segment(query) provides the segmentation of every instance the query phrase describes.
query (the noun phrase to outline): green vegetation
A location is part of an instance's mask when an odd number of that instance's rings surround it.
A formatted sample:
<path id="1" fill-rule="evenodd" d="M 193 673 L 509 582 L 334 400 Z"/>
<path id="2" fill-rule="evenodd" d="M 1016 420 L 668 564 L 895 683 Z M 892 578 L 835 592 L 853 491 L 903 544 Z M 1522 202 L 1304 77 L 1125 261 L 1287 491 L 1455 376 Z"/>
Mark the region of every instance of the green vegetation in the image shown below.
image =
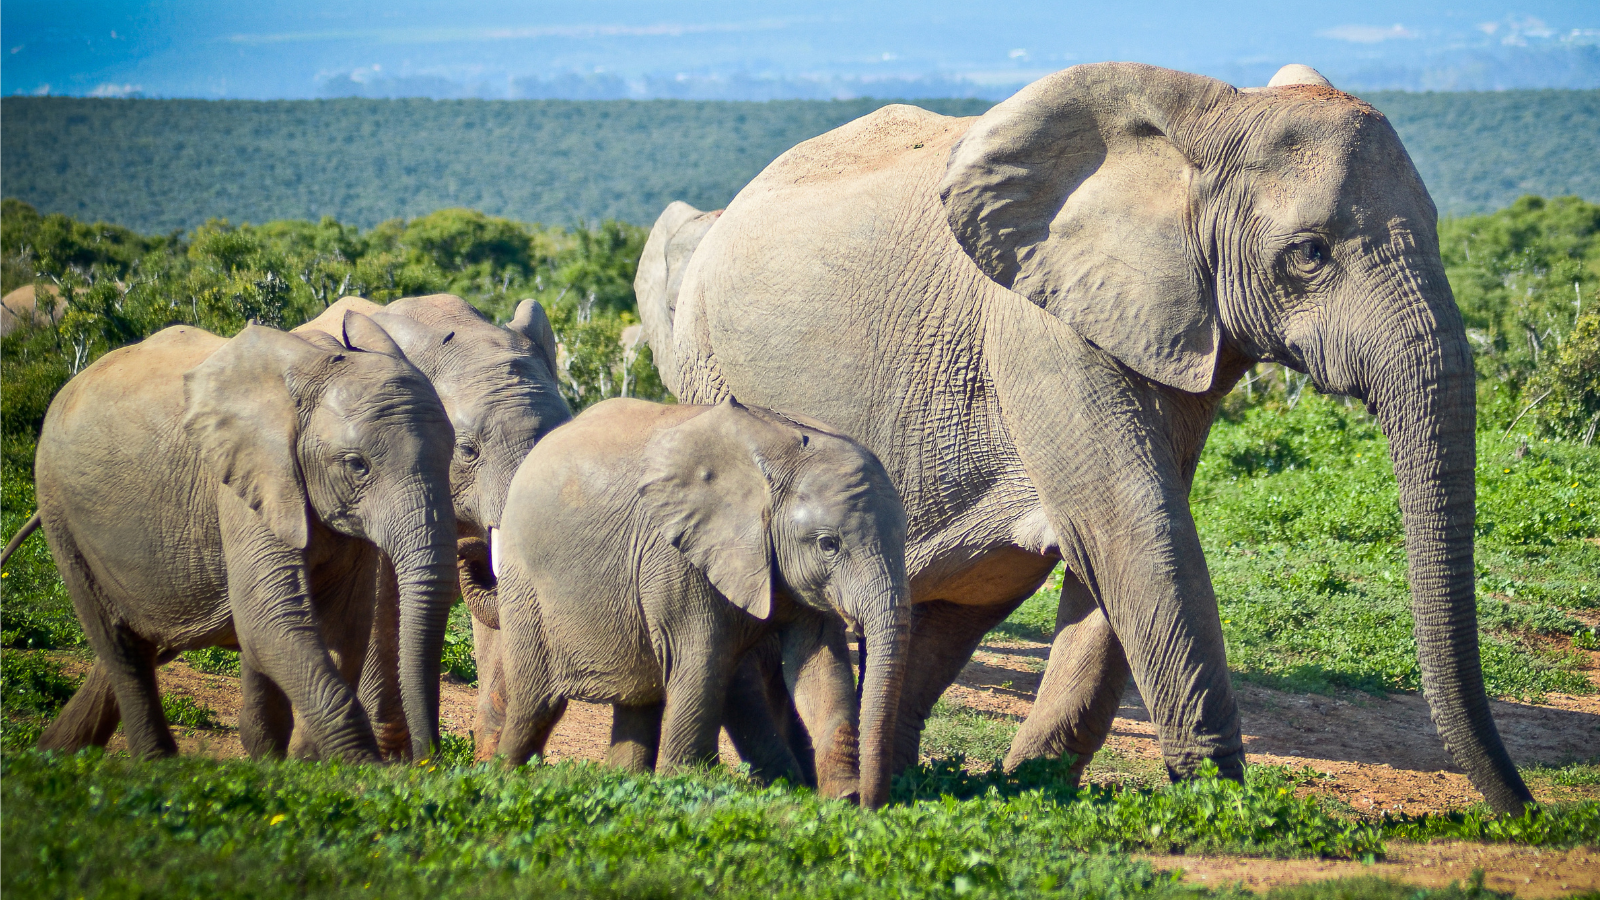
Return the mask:
<path id="1" fill-rule="evenodd" d="M 708 210 L 723 206 L 770 161 L 796 144 L 892 102 L 884 100 L 740 102 L 331 100 L 270 102 L 7 97 L 0 104 L 0 175 L 10 196 L 82 219 L 106 219 L 160 234 L 195 228 L 214 216 L 252 222 L 329 217 L 365 228 L 396 217 L 415 218 L 447 207 L 468 207 L 515 219 L 560 224 L 611 218 L 647 226 L 675 198 Z M 1600 90 L 1461 93 L 1377 93 L 1367 97 L 1393 121 L 1444 215 L 1498 210 L 1523 194 L 1574 194 L 1600 202 Z M 981 115 L 991 104 L 977 100 L 910 100 L 942 114 Z"/>
<path id="2" fill-rule="evenodd" d="M 217 647 L 209 647 L 185 652 L 181 656 L 182 660 L 192 668 L 203 673 L 238 677 L 240 671 L 239 652 Z"/>
<path id="3" fill-rule="evenodd" d="M 197 702 L 190 697 L 168 693 L 162 695 L 161 700 L 164 714 L 169 724 L 175 726 L 204 729 L 217 727 L 217 723 L 215 711 Z"/>
<path id="4" fill-rule="evenodd" d="M 1126 853 L 1212 852 L 1365 858 L 1382 855 L 1384 840 L 1448 838 L 1555 846 L 1600 842 L 1600 806 L 1591 801 L 1532 808 L 1520 818 L 1495 818 L 1480 806 L 1443 816 L 1362 821 L 1317 796 L 1314 773 L 1253 766 L 1245 786 L 1205 778 L 1170 787 L 1159 764 L 1099 753 L 1082 792 L 1062 787 L 1063 762 L 1033 762 L 1008 775 L 997 766 L 1017 723 L 943 699 L 924 739 L 932 760 L 897 779 L 890 809 L 872 814 L 786 786 L 762 788 L 720 770 L 651 780 L 572 763 L 508 772 L 471 765 L 471 740 L 451 736 L 429 766 L 376 768 L 182 759 L 143 764 L 93 751 L 62 759 L 26 749 L 76 686 L 47 650 L 83 653 L 83 639 L 43 539 L 26 542 L 0 578 L 0 663 L 4 709 L 0 889 L 22 895 L 548 895 L 665 896 L 714 891 L 729 896 L 1157 896 L 1194 893 Z M 209 223 L 186 234 L 152 236 L 50 216 L 9 200 L 0 214 L 0 282 L 56 286 L 69 301 L 60 326 L 24 328 L 3 339 L 4 430 L 0 496 L 7 537 L 33 512 L 32 454 L 44 408 L 76 367 L 178 319 L 230 334 L 251 317 L 291 327 L 346 291 L 381 299 L 450 289 L 502 321 L 524 295 L 544 301 L 564 348 L 563 388 L 575 408 L 621 391 L 624 361 L 617 337 L 636 316 L 629 286 L 643 233 L 627 225 L 548 230 L 459 209 L 362 230 L 332 222 Z M 1577 654 L 1596 639 L 1584 623 L 1600 606 L 1600 448 L 1584 440 L 1600 398 L 1593 382 L 1596 326 L 1589 299 L 1600 290 L 1600 206 L 1529 198 L 1495 215 L 1447 221 L 1440 228 L 1448 267 L 1477 349 L 1480 376 L 1478 568 L 1485 671 L 1493 694 L 1593 691 Z M 1265 366 L 1225 406 L 1197 472 L 1193 501 L 1219 596 L 1231 660 L 1239 676 L 1294 690 L 1415 690 L 1418 683 L 1393 478 L 1383 436 L 1361 407 L 1307 392 L 1301 377 Z M 1369 879 L 1282 890 L 1275 897 L 1487 896 L 1478 885 L 1429 893 Z M 1061 573 L 997 630 L 995 638 L 1050 640 Z M 444 668 L 468 682 L 476 678 L 465 608 L 455 609 Z M 186 697 L 167 697 L 167 717 L 190 728 L 216 728 L 216 713 Z M 1588 786 L 1600 771 L 1592 761 L 1528 772 L 1550 784 Z M 237 672 L 237 653 L 213 649 L 183 654 L 189 666 L 219 675 Z M 660 397 L 647 354 L 627 361 L 638 392 Z"/>

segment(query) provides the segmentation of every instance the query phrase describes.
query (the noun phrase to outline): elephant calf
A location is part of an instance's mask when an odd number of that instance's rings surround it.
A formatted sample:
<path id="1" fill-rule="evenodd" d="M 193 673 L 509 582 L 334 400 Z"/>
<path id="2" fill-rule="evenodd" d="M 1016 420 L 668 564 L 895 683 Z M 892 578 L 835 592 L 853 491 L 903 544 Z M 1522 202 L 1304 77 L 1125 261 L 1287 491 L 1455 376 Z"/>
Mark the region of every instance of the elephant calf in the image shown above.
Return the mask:
<path id="1" fill-rule="evenodd" d="M 449 487 L 453 428 L 436 392 L 382 328 L 363 315 L 348 314 L 340 338 L 308 339 L 253 325 L 229 341 L 194 327 L 174 327 L 105 356 L 71 381 L 54 399 L 43 426 L 35 465 L 42 526 L 97 661 L 87 681 L 41 738 L 41 747 L 68 750 L 107 742 L 120 717 L 136 757 L 177 752 L 159 700 L 154 668 L 186 649 L 233 645 L 241 650 L 241 736 L 251 756 L 283 755 L 291 733 L 290 703 L 303 714 L 317 755 L 361 761 L 378 759 L 375 736 L 355 691 L 371 627 L 380 554 L 392 563 L 398 586 L 401 696 L 414 754 L 430 754 L 438 739 L 438 670 L 455 579 L 456 534 Z"/>
<path id="2" fill-rule="evenodd" d="M 736 669 L 745 650 L 773 635 L 782 649 L 782 669 L 814 745 L 819 788 L 830 796 L 851 796 L 872 808 L 885 802 L 908 623 L 904 508 L 882 465 L 866 448 L 824 427 L 727 400 L 715 406 L 668 406 L 621 398 L 597 405 L 539 442 L 514 477 L 507 500 L 499 559 L 499 616 L 509 708 L 498 752 L 517 764 L 540 750 L 569 698 L 614 705 L 611 763 L 638 770 L 671 769 L 716 760 L 718 735 Z M 764 746 L 741 746 L 741 753 L 799 781 L 795 760 L 771 728 L 743 733 Z M 845 618 L 862 629 L 869 650 L 859 711 L 845 638 Z M 761 718 L 766 710 L 729 710 L 730 720 Z M 857 760 L 858 712 L 862 739 Z"/>

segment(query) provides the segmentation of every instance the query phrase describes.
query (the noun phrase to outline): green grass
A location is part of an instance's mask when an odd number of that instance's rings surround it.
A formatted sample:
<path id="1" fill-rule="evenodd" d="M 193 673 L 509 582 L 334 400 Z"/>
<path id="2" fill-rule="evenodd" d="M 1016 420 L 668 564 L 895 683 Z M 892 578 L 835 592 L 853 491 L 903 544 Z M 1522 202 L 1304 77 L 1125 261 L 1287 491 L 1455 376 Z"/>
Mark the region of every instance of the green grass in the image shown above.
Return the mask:
<path id="1" fill-rule="evenodd" d="M 1168 896 L 1181 892 L 1175 881 L 1125 854 L 1187 852 L 1352 858 L 1380 858 L 1386 838 L 1466 837 L 1560 846 L 1600 840 L 1596 809 L 1536 809 L 1518 820 L 1491 820 L 1470 814 L 1368 823 L 1331 815 L 1316 799 L 1297 795 L 1301 775 L 1267 766 L 1253 770 L 1245 786 L 1208 777 L 1155 790 L 1112 787 L 1073 792 L 1061 789 L 1057 762 L 1037 762 L 1008 777 L 996 769 L 972 775 L 952 761 L 918 768 L 896 781 L 895 804 L 876 814 L 785 786 L 762 788 L 720 770 L 657 778 L 630 776 L 579 762 L 507 771 L 489 766 L 366 767 L 287 762 L 259 763 L 186 758 L 140 763 L 91 751 L 68 757 L 23 750 L 3 757 L 0 889 L 37 896 L 411 896 L 426 892 L 446 895 L 826 897 Z"/>
<path id="2" fill-rule="evenodd" d="M 48 895 L 118 896 L 146 892 L 264 896 L 293 894 L 397 896 L 428 890 L 490 896 L 533 893 L 667 896 L 714 891 L 731 896 L 922 896 L 1163 895 L 1175 892 L 1170 878 L 1111 850 L 1204 848 L 1358 856 L 1382 851 L 1380 836 L 1369 826 L 1334 820 L 1272 781 L 1245 788 L 1211 779 L 1159 792 L 1096 792 L 1069 799 L 1039 788 L 992 790 L 963 801 L 948 797 L 905 803 L 875 814 L 798 789 L 754 787 L 731 775 L 710 772 L 658 779 L 623 775 L 588 764 L 566 764 L 507 772 L 492 768 L 352 767 L 287 763 L 255 764 L 187 758 L 143 765 L 93 752 L 62 758 L 27 752 L 9 755 L 4 762 L 4 888 Z"/>
<path id="3" fill-rule="evenodd" d="M 962 757 L 969 759 L 987 761 L 1003 759 L 1020 724 L 1015 717 L 973 709 L 942 697 L 935 704 L 922 736 L 921 749 L 923 755 L 935 759 Z"/>

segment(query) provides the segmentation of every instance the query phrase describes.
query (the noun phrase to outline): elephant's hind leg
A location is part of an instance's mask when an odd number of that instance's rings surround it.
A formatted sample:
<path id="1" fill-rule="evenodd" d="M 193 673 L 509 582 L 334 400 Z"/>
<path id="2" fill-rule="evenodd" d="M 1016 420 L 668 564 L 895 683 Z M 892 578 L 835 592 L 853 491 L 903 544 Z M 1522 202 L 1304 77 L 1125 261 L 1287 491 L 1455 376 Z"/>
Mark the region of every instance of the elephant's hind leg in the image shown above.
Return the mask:
<path id="1" fill-rule="evenodd" d="M 1094 753 L 1100 749 L 1110 732 L 1131 672 L 1127 658 L 1107 619 L 1082 584 L 1069 572 L 1064 581 L 1056 635 L 1034 707 L 1015 737 L 1003 766 L 1008 771 L 1033 758 L 1058 758 L 1069 752 L 1077 755 L 1070 774 L 1074 782 L 1080 780 Z"/>
<path id="2" fill-rule="evenodd" d="M 936 701 L 957 678 L 987 632 L 1005 620 L 1026 596 L 1005 603 L 982 606 L 972 606 L 942 601 L 921 602 L 912 608 L 912 628 L 907 659 L 912 662 L 907 667 L 896 726 L 897 730 L 893 767 L 896 772 L 918 763 L 921 733 Z"/>
<path id="3" fill-rule="evenodd" d="M 97 663 L 56 719 L 43 731 L 38 742 L 39 749 L 73 752 L 88 746 L 106 746 L 121 719 L 113 684 L 103 667 Z"/>
<path id="4" fill-rule="evenodd" d="M 252 759 L 281 759 L 289 752 L 294 721 L 292 705 L 286 693 L 265 674 L 247 661 L 241 659 L 241 706 L 239 716 L 239 725 L 241 741 Z M 315 753 L 315 747 L 307 738 L 305 742 L 307 756 Z"/>
<path id="5" fill-rule="evenodd" d="M 140 758 L 177 754 L 177 746 L 165 719 L 155 673 L 158 648 L 113 618 L 114 606 L 90 570 L 73 537 L 65 528 L 51 529 L 48 519 L 45 523 L 52 550 L 86 636 L 97 658 L 95 668 L 114 693 L 108 708 L 103 687 L 93 687 L 94 673 L 84 687 L 92 689 L 79 708 L 87 723 L 103 730 L 107 714 L 121 713 L 131 755 Z M 69 721 L 60 734 L 73 727 Z M 116 728 L 113 716 L 110 729 Z"/>
<path id="6" fill-rule="evenodd" d="M 610 744 L 605 759 L 606 765 L 629 772 L 644 773 L 654 771 L 658 760 L 664 705 L 659 703 L 640 706 L 614 705 Z"/>
<path id="7" fill-rule="evenodd" d="M 510 698 L 504 727 L 501 732 L 497 753 L 513 766 L 520 765 L 536 754 L 542 755 L 549 736 L 565 711 L 567 702 L 565 698 L 529 691 L 514 691 Z"/>
<path id="8" fill-rule="evenodd" d="M 501 632 L 473 618 L 472 622 L 474 642 L 474 653 L 479 680 L 472 731 L 474 742 L 474 757 L 476 761 L 485 761 L 494 756 L 499 745 L 507 711 L 507 698 L 504 666 L 501 657 Z"/>

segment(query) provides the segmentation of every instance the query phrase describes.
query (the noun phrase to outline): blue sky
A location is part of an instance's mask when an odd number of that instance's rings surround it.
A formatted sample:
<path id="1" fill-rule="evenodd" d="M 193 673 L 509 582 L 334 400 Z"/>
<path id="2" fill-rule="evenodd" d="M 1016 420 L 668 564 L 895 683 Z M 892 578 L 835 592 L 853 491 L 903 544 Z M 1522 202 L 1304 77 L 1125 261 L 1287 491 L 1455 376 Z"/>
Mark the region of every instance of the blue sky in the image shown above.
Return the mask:
<path id="1" fill-rule="evenodd" d="M 1487 89 L 1513 87 L 1600 87 L 1600 2 L 1431 2 L 1351 0 L 1335 4 L 1151 2 L 955 2 L 951 0 L 740 3 L 712 0 L 444 4 L 402 0 L 142 3 L 75 0 L 8 0 L 0 8 L 0 93 L 258 98 L 337 96 L 712 96 L 753 99 L 781 96 L 1005 96 L 1029 80 L 1075 63 L 1112 59 L 1141 61 L 1213 75 L 1239 84 L 1260 83 L 1285 62 L 1310 63 L 1348 89 Z"/>

